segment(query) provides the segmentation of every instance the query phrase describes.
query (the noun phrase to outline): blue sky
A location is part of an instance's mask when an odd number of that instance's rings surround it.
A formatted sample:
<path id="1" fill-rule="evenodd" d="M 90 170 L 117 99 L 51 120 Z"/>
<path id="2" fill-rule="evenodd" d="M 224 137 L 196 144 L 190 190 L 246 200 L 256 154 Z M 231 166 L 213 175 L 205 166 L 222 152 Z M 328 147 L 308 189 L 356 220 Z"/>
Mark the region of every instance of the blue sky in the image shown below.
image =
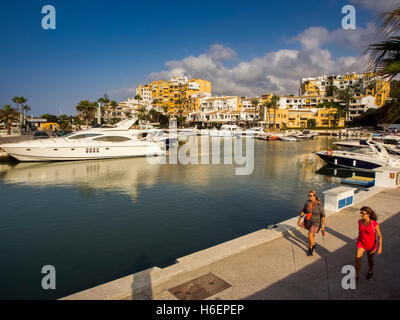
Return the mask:
<path id="1" fill-rule="evenodd" d="M 133 95 L 135 86 L 156 77 L 168 77 L 179 71 L 188 76 L 208 77 L 212 82 L 216 93 L 244 95 L 259 94 L 261 90 L 290 94 L 295 93 L 295 84 L 304 70 L 316 73 L 325 71 L 334 72 L 345 59 L 346 65 L 357 69 L 354 58 L 359 55 L 361 42 L 375 29 L 369 24 L 379 11 L 374 1 L 363 0 L 337 1 L 333 0 L 319 1 L 310 0 L 298 1 L 252 1 L 248 0 L 180 1 L 69 0 L 40 1 L 36 0 L 2 0 L 0 6 L 0 107 L 11 102 L 12 97 L 22 95 L 26 97 L 34 115 L 46 113 L 60 113 L 75 114 L 75 104 L 84 99 L 94 100 L 106 93 L 117 101 Z M 341 7 L 349 3 L 356 7 L 358 33 L 335 34 L 341 27 Z M 56 8 L 56 30 L 42 30 L 42 7 L 49 4 Z M 330 69 L 314 61 L 326 59 Z M 314 37 L 318 40 L 316 45 L 306 42 Z M 255 77 L 253 70 L 263 71 Z M 282 63 L 282 68 L 273 64 Z M 285 68 L 287 72 L 276 71 Z"/>

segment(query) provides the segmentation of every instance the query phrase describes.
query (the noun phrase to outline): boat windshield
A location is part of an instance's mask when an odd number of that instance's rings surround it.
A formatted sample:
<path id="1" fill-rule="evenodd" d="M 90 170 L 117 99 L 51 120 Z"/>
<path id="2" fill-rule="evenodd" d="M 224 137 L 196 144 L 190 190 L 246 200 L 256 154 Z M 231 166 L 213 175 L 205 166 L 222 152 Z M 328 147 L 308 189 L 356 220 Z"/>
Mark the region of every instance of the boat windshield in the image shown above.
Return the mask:
<path id="1" fill-rule="evenodd" d="M 82 134 L 75 134 L 68 137 L 68 139 L 75 140 L 81 139 L 92 138 L 97 136 L 101 136 L 103 134 L 86 133 Z"/>
<path id="2" fill-rule="evenodd" d="M 98 137 L 93 139 L 93 141 L 113 142 L 121 142 L 130 141 L 131 139 L 131 138 L 123 136 L 101 136 L 103 137 Z"/>
<path id="3" fill-rule="evenodd" d="M 371 155 L 372 153 L 372 151 L 368 148 L 356 146 L 354 147 L 353 147 L 347 150 L 349 152 L 364 154 Z"/>

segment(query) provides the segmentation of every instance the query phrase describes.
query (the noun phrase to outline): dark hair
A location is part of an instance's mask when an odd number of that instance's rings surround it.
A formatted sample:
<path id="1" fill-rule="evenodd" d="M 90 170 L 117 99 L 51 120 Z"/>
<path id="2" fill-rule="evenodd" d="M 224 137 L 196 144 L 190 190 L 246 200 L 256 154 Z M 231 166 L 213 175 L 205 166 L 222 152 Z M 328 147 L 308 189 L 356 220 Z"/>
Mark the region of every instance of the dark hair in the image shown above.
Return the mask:
<path id="1" fill-rule="evenodd" d="M 370 219 L 377 221 L 377 216 L 375 212 L 369 207 L 364 206 L 364 207 L 361 208 L 360 211 L 364 211 L 365 212 L 369 215 Z"/>

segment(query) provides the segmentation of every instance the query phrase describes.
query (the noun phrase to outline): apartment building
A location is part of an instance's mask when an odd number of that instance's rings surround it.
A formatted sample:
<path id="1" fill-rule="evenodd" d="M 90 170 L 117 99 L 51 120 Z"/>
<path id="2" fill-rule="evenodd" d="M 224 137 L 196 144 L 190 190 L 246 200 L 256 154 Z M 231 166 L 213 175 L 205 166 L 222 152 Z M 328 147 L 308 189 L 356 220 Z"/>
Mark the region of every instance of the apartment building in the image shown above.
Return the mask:
<path id="1" fill-rule="evenodd" d="M 349 73 L 344 75 L 325 75 L 313 77 L 302 78 L 300 83 L 302 95 L 307 96 L 326 97 L 333 96 L 333 88 L 334 86 L 340 89 L 352 88 L 356 98 L 361 98 L 370 95 L 375 97 L 375 103 L 378 107 L 382 106 L 389 97 L 390 91 L 390 81 L 385 81 L 372 73 L 359 74 L 355 73 Z"/>
<path id="2" fill-rule="evenodd" d="M 189 101 L 192 96 L 202 94 L 202 93 L 211 95 L 211 82 L 198 78 L 189 80 L 187 77 L 175 77 L 168 81 L 160 80 L 154 81 L 149 84 L 143 86 L 141 85 L 136 89 L 136 93 L 142 95 L 143 102 L 144 102 L 158 109 L 162 109 L 166 108 L 169 112 L 174 112 L 179 110 L 183 111 L 189 109 Z"/>
<path id="3" fill-rule="evenodd" d="M 304 109 L 278 109 L 274 111 L 270 109 L 267 115 L 266 120 L 267 126 L 272 127 L 279 129 L 284 128 L 308 128 L 308 120 L 314 119 L 316 127 L 327 127 L 327 128 L 336 126 L 339 127 L 344 127 L 345 122 L 345 118 L 335 119 L 335 115 L 337 112 L 337 108 L 308 108 Z"/>
<path id="4" fill-rule="evenodd" d="M 241 109 L 241 105 L 239 97 L 235 96 L 224 96 L 220 97 L 216 96 L 215 97 L 201 98 L 200 101 L 200 110 L 204 112 L 211 111 L 221 111 L 225 110 L 232 111 L 238 111 Z"/>

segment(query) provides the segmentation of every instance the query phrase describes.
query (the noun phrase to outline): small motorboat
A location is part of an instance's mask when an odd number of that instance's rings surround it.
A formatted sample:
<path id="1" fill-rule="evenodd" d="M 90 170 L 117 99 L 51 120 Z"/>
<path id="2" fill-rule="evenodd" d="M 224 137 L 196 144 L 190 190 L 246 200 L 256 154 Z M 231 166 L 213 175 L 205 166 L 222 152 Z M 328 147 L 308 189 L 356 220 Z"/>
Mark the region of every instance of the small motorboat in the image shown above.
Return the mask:
<path id="1" fill-rule="evenodd" d="M 282 136 L 278 138 L 280 139 L 278 140 L 290 142 L 299 141 L 293 136 Z"/>
<path id="2" fill-rule="evenodd" d="M 303 132 L 293 135 L 295 138 L 300 139 L 305 139 L 303 140 L 311 139 L 315 139 L 319 134 L 317 133 L 313 133 L 308 130 L 304 130 Z"/>

